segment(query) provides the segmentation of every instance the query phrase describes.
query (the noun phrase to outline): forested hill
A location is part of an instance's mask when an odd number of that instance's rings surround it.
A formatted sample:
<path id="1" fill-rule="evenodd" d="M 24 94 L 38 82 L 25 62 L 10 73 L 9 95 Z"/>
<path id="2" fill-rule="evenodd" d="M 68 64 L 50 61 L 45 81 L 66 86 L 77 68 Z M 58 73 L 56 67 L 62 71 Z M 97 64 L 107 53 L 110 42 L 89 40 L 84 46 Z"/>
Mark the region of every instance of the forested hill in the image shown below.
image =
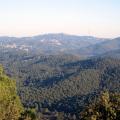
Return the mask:
<path id="1" fill-rule="evenodd" d="M 87 47 L 87 46 L 102 42 L 107 40 L 109 39 L 98 38 L 90 36 L 83 36 L 69 35 L 61 33 L 57 33 L 59 34 L 47 34 L 41 35 L 30 37 L 24 37 L 20 38 L 12 37 L 0 37 L 0 47 L 2 47 L 4 49 L 10 49 L 21 50 L 29 52 L 33 52 L 35 53 L 37 52 L 43 54 L 54 54 L 63 53 L 67 53 L 71 54 L 72 52 L 73 51 L 79 49 L 83 47 Z"/>
<path id="2" fill-rule="evenodd" d="M 102 90 L 107 89 L 111 91 L 119 92 L 120 90 L 120 80 L 119 82 L 120 74 L 119 76 L 120 70 L 120 60 L 116 58 L 102 57 L 93 58 L 84 60 L 80 60 L 80 57 L 69 55 L 46 55 L 48 56 L 37 54 L 29 54 L 25 52 L 18 51 L 14 52 L 8 51 L 1 54 L 0 59 L 0 63 L 2 63 L 5 67 L 6 72 L 8 75 L 13 77 L 17 79 L 17 89 L 23 104 L 28 107 L 32 107 L 37 105 L 38 110 L 40 110 L 42 106 L 43 107 L 49 107 L 49 109 L 55 109 L 60 111 L 71 112 L 76 111 L 77 108 L 75 107 L 78 103 L 76 102 L 79 101 L 79 105 L 78 105 L 81 109 L 82 111 L 82 107 L 87 103 L 89 103 L 85 101 L 89 101 L 98 93 Z"/>
<path id="3" fill-rule="evenodd" d="M 44 106 L 46 108 L 43 108 L 43 106 L 38 106 L 38 102 L 32 104 L 32 109 L 28 108 L 23 108 L 16 90 L 15 81 L 5 75 L 3 68 L 0 65 L 0 120 L 92 120 L 96 119 L 101 120 L 108 120 L 106 119 L 114 120 L 118 120 L 120 115 L 120 99 L 119 101 L 120 95 L 116 92 L 114 93 L 106 91 L 99 93 L 101 94 L 96 93 L 90 94 L 80 96 L 78 95 L 71 98 L 67 98 L 67 100 L 63 100 L 53 103 L 50 105 Z M 39 112 L 37 107 L 40 107 L 41 109 L 40 108 Z M 80 106 L 83 104 L 84 104 L 84 106 Z M 34 104 L 34 108 L 33 110 L 33 106 Z M 82 109 L 82 113 L 81 111 Z"/>
<path id="4" fill-rule="evenodd" d="M 20 114 L 23 110 L 23 108 L 19 98 L 17 94 L 16 88 L 15 81 L 11 79 L 4 74 L 2 66 L 0 66 L 0 120 L 17 120 L 20 116 Z"/>

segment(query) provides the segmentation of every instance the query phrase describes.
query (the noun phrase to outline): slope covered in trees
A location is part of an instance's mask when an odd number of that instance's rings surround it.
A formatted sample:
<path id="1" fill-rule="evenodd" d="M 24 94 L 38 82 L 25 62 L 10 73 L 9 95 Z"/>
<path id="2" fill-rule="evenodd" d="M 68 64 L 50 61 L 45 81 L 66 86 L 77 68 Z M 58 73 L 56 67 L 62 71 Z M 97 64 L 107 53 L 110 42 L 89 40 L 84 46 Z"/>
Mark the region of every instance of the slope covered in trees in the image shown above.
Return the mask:
<path id="1" fill-rule="evenodd" d="M 12 80 L 4 74 L 3 69 L 0 65 L 0 120 L 18 120 L 18 119 L 20 116 L 20 114 L 22 111 L 23 110 L 22 105 L 16 91 L 16 87 L 15 82 L 16 81 Z"/>
<path id="2" fill-rule="evenodd" d="M 120 118 L 120 94 L 116 93 L 110 93 L 107 91 L 103 92 L 102 92 L 99 97 L 86 107 L 83 111 L 83 112 L 80 113 L 80 119 L 83 120 L 119 120 Z"/>
<path id="3" fill-rule="evenodd" d="M 31 54 L 23 51 L 4 50 L 6 51 L 0 51 L 0 62 L 5 66 L 5 70 L 8 75 L 16 78 L 17 87 L 17 91 L 24 106 L 28 108 L 28 107 L 33 108 L 35 107 L 40 116 L 44 108 L 48 108 L 50 112 L 49 114 L 54 117 L 56 111 L 64 113 L 64 117 L 73 116 L 75 115 L 78 119 L 79 114 L 84 108 L 87 105 L 93 100 L 95 99 L 97 95 L 99 96 L 100 91 L 107 90 L 111 92 L 115 92 L 120 93 L 120 74 L 119 76 L 120 70 L 120 60 L 115 57 L 110 57 L 106 55 L 101 57 L 97 57 L 86 59 L 84 60 L 77 56 L 67 55 L 66 54 L 54 55 Z M 45 112 L 45 116 L 49 113 Z"/>
<path id="4" fill-rule="evenodd" d="M 0 120 L 36 120 L 36 118 L 35 111 L 31 109 L 28 109 L 24 108 L 18 95 L 17 94 L 16 84 L 15 80 L 14 80 L 10 78 L 5 74 L 2 66 L 0 64 Z"/>
<path id="5" fill-rule="evenodd" d="M 104 57 L 100 57 L 83 60 L 80 60 L 80 58 L 75 56 L 67 55 L 48 55 L 48 56 L 37 54 L 31 54 L 19 51 L 4 51 L 2 52 L 0 57 L 0 61 L 4 66 L 5 64 L 5 69 L 8 75 L 17 78 L 17 84 L 18 92 L 22 101 L 23 104 L 30 107 L 37 106 L 40 111 L 41 106 L 45 107 L 46 106 L 59 110 L 61 110 L 63 104 L 59 104 L 59 108 L 57 104 L 58 103 L 66 101 L 68 105 L 64 111 L 73 111 L 73 108 L 69 107 L 73 98 L 76 98 L 77 95 L 80 100 L 82 101 L 79 103 L 81 107 L 85 105 L 85 100 L 81 99 L 82 97 L 86 99 L 87 99 L 89 95 L 93 94 L 95 92 L 100 91 L 106 89 L 113 91 L 119 92 L 120 90 L 119 85 L 120 87 L 119 80 L 120 76 L 119 75 L 120 71 L 119 66 L 120 68 L 120 60 L 115 58 Z"/>

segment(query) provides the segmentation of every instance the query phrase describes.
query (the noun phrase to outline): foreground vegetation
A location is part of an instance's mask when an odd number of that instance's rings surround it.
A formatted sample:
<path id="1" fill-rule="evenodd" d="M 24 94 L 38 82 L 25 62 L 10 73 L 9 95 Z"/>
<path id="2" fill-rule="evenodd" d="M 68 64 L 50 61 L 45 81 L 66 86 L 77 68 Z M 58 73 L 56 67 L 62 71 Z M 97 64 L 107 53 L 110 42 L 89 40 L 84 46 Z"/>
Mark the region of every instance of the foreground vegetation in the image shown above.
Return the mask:
<path id="1" fill-rule="evenodd" d="M 23 110 L 22 105 L 18 96 L 17 97 L 15 82 L 16 81 L 12 80 L 5 75 L 3 71 L 2 67 L 0 67 L 0 119 L 3 120 L 17 120 L 18 117 L 20 117 L 20 114 L 22 111 Z"/>
<path id="2" fill-rule="evenodd" d="M 119 120 L 120 118 L 120 94 L 116 93 L 109 93 L 107 90 L 106 92 L 102 92 L 100 96 L 99 96 L 97 100 L 96 100 L 88 106 L 87 106 L 83 112 L 81 112 L 81 119 L 84 120 Z"/>
<path id="3" fill-rule="evenodd" d="M 36 117 L 35 116 L 34 111 L 30 110 L 24 109 L 22 104 L 20 100 L 18 95 L 17 94 L 15 80 L 13 80 L 4 74 L 4 72 L 2 66 L 0 66 L 0 120 L 32 120 L 34 117 L 34 120 L 35 120 Z"/>

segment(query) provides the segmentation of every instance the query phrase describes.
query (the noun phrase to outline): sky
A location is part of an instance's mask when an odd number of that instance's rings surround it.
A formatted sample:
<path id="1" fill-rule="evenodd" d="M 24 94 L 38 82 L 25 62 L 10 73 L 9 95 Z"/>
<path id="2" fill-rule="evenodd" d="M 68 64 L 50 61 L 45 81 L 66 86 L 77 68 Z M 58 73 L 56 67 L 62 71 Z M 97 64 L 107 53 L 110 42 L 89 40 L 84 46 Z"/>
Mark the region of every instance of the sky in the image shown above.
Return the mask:
<path id="1" fill-rule="evenodd" d="M 101 37 L 112 38 L 120 36 L 120 0 L 0 0 L 0 36 L 21 36 L 31 36 L 40 34 L 53 33 L 63 33 L 79 35 L 88 35 L 92 36 Z"/>

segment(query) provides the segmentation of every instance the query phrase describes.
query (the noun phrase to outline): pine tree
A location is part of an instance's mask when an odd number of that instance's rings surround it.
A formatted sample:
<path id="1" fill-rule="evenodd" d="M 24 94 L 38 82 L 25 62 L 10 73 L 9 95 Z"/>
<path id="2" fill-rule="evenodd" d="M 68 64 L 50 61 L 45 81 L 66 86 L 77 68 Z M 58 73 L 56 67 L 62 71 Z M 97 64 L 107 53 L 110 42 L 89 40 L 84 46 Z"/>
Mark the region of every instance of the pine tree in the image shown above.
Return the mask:
<path id="1" fill-rule="evenodd" d="M 20 118 L 20 114 L 23 110 L 23 109 L 22 105 L 18 96 L 17 97 L 16 86 L 15 81 L 11 79 L 7 76 L 4 73 L 2 66 L 0 66 L 0 120 L 18 120 L 19 116 Z"/>

